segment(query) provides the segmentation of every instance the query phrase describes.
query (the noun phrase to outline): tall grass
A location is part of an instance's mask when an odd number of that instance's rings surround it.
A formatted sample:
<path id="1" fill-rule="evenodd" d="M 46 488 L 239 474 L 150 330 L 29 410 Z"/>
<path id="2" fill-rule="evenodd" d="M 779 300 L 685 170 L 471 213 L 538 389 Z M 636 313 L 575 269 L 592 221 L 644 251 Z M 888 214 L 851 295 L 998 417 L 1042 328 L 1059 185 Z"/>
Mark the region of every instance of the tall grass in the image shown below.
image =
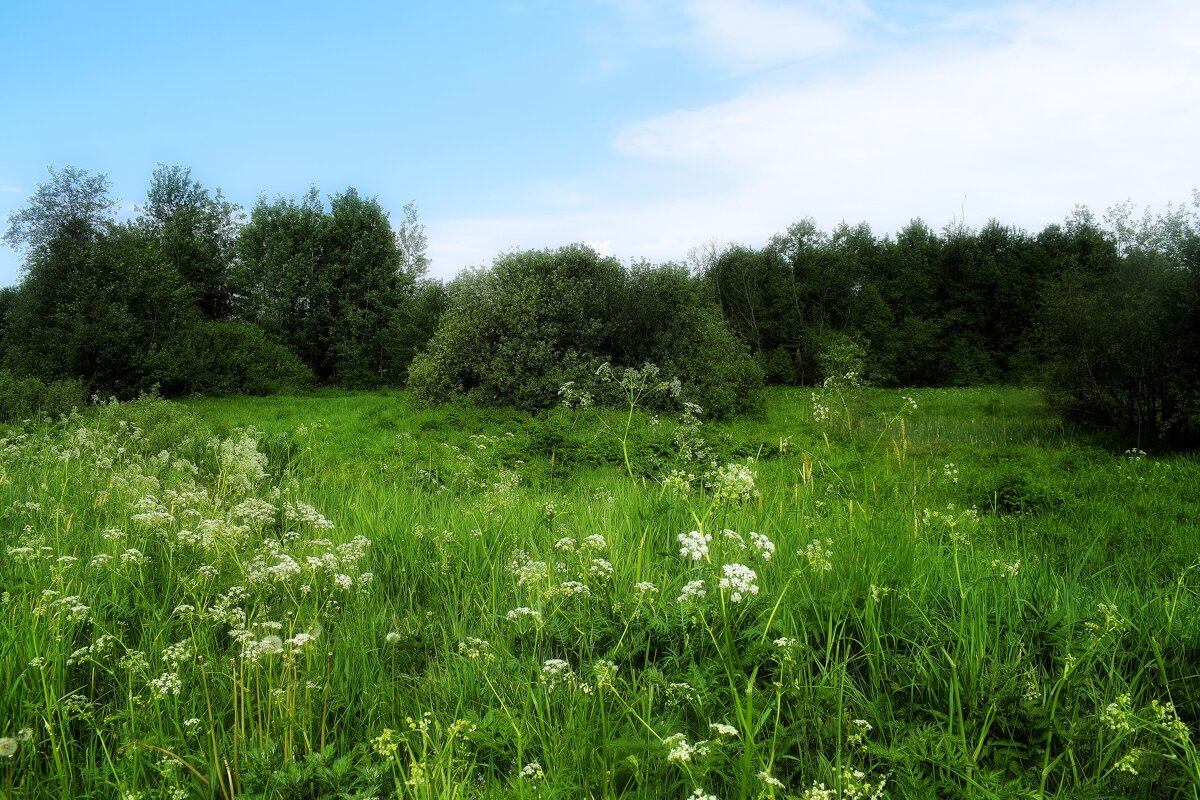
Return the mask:
<path id="1" fill-rule="evenodd" d="M 890 392 L 848 387 L 774 393 L 763 417 L 720 425 L 626 412 L 558 411 L 540 418 L 465 407 L 420 410 L 400 393 L 107 405 L 76 416 L 9 429 L 0 442 L 0 794 L 6 797 L 847 797 L 1197 797 L 1200 769 L 1192 734 L 1200 709 L 1197 537 L 1200 467 L 1190 456 L 1148 456 L 1080 438 L 1053 420 L 1031 394 L 1009 389 Z"/>

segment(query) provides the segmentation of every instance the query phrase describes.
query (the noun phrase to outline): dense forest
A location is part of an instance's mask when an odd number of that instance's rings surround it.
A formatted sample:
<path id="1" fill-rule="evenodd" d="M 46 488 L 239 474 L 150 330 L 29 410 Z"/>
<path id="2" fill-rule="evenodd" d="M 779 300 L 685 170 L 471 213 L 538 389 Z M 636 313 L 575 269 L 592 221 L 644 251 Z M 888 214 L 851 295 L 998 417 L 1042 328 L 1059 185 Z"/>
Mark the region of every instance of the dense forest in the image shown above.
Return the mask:
<path id="1" fill-rule="evenodd" d="M 0 413 L 12 418 L 59 408 L 95 395 L 127 398 L 156 388 L 163 395 L 280 393 L 319 387 L 369 388 L 406 386 L 428 401 L 462 397 L 534 410 L 554 405 L 566 382 L 603 402 L 608 386 L 596 376 L 601 363 L 634 368 L 652 362 L 680 380 L 684 396 L 718 415 L 753 409 L 763 382 L 806 385 L 834 377 L 885 386 L 958 386 L 1005 382 L 1041 385 L 1064 414 L 1090 425 L 1115 428 L 1143 438 L 1196 435 L 1200 420 L 1200 201 L 1138 217 L 1131 203 L 1112 208 L 1099 220 L 1085 208 L 1034 235 L 993 220 L 977 230 L 955 222 L 937 232 L 917 219 L 893 236 L 846 223 L 827 234 L 806 218 L 760 247 L 711 244 L 692 253 L 686 264 L 623 264 L 580 245 L 499 255 L 493 265 L 444 282 L 429 278 L 425 232 L 411 204 L 395 223 L 377 201 L 350 189 L 323 198 L 316 188 L 300 198 L 260 198 L 249 213 L 198 183 L 186 167 L 159 166 L 134 219 L 119 221 L 107 177 L 71 167 L 56 170 L 9 222 L 4 241 L 24 255 L 20 284 L 0 291 Z"/>

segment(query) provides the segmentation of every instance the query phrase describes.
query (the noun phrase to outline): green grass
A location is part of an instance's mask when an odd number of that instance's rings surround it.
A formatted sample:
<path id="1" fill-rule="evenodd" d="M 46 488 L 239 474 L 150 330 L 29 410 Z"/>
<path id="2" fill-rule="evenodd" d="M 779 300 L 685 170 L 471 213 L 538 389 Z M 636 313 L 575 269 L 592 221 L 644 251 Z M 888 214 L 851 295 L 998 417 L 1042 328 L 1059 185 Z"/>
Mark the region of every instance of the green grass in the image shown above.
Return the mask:
<path id="1" fill-rule="evenodd" d="M 423 409 L 402 392 L 116 404 L 0 433 L 0 755 L 0 797 L 694 797 L 869 797 L 1027 797 L 1198 797 L 1200 767 L 1191 732 L 1200 716 L 1200 576 L 1197 571 L 1200 462 L 1184 455 L 1140 456 L 1064 428 L 1032 392 L 999 387 L 952 390 L 825 389 L 815 400 L 833 411 L 818 423 L 810 390 L 773 390 L 761 418 L 683 426 L 671 416 L 558 410 L 537 418 L 469 406 Z M 697 560 L 682 554 L 679 534 L 711 535 Z M 753 490 L 731 469 L 705 487 L 704 476 L 729 463 L 749 466 Z M 753 571 L 756 592 L 740 588 L 736 563 Z M 677 599 L 699 580 L 704 597 Z"/>

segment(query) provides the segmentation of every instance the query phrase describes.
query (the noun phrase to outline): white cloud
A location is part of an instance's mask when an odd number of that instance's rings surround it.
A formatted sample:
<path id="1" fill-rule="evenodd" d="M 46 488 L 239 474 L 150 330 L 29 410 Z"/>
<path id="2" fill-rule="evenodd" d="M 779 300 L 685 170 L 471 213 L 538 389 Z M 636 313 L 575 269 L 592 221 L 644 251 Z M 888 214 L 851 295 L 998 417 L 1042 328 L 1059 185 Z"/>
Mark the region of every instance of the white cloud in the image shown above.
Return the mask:
<path id="1" fill-rule="evenodd" d="M 692 24 L 690 36 L 695 46 L 710 57 L 745 69 L 789 63 L 806 57 L 833 52 L 845 46 L 851 37 L 855 20 L 860 10 L 857 4 L 770 3 L 759 0 L 688 0 L 681 9 Z"/>
<path id="2" fill-rule="evenodd" d="M 0 184 L 0 193 L 22 193 L 23 191 L 19 185 L 4 183 L 6 184 Z"/>
<path id="3" fill-rule="evenodd" d="M 856 26 L 872 17 L 861 0 L 811 0 L 783 2 L 779 0 L 607 0 L 607 4 L 618 11 L 624 28 L 621 38 L 643 47 L 677 49 L 721 67 L 739 71 L 748 71 L 788 64 L 837 51 L 853 41 Z"/>
<path id="4" fill-rule="evenodd" d="M 630 177 L 605 198 L 594 197 L 567 212 L 542 216 L 519 214 L 500 220 L 452 220 L 431 228 L 431 244 L 445 233 L 458 251 L 444 250 L 443 270 L 471 252 L 470 263 L 485 263 L 504 246 L 554 246 L 574 241 L 606 241 L 619 256 L 682 260 L 690 247 L 713 238 L 756 244 L 805 215 L 813 215 L 823 227 L 866 220 L 880 233 L 893 231 L 917 215 L 936 227 L 965 212 L 967 224 L 978 226 L 990 218 L 1033 229 L 1063 218 L 1079 202 L 1098 210 L 1127 198 L 1155 205 L 1186 200 L 1200 180 L 1200 153 L 1195 146 L 1200 110 L 1200 4 L 1167 0 L 1135 4 L 1107 2 L 1010 3 L 985 16 L 979 12 L 938 20 L 933 38 L 908 47 L 896 40 L 878 48 L 870 60 L 844 64 L 836 73 L 776 75 L 719 104 L 670 111 L 628 126 L 615 135 L 613 147 Z M 705 11 L 714 25 L 733 4 L 696 1 L 688 9 Z M 660 188 L 647 195 L 633 175 L 653 169 Z M 730 24 L 731 42 L 751 41 Z M 740 51 L 732 44 L 726 51 L 735 62 Z"/>

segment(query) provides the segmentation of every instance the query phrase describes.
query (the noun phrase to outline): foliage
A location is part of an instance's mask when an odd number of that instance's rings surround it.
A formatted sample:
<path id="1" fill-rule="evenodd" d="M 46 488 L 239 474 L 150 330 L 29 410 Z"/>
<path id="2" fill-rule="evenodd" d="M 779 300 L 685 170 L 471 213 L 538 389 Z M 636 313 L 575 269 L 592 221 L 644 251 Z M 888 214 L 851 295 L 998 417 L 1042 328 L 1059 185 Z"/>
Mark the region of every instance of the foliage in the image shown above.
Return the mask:
<path id="1" fill-rule="evenodd" d="M 11 214 L 8 219 L 9 225 L 3 237 L 6 244 L 33 256 L 42 255 L 68 227 L 94 237 L 110 223 L 118 202 L 109 195 L 110 183 L 106 175 L 90 173 L 84 170 L 69 166 L 60 169 L 49 167 L 50 181 L 40 184 L 26 206 Z"/>
<path id="2" fill-rule="evenodd" d="M 212 319 L 228 318 L 232 310 L 229 280 L 229 273 L 235 255 L 240 209 L 224 199 L 219 189 L 214 197 L 191 177 L 191 170 L 177 165 L 168 167 L 160 164 L 153 173 L 145 204 L 140 210 L 139 224 L 147 229 L 156 240 L 167 262 L 173 265 L 181 277 L 192 289 L 194 302 L 203 315 Z"/>
<path id="3" fill-rule="evenodd" d="M 415 211 L 406 211 L 404 251 L 398 243 L 384 211 L 375 200 L 362 198 L 353 188 L 331 197 L 327 211 L 315 188 L 300 200 L 282 198 L 270 203 L 260 198 L 238 240 L 240 259 L 235 274 L 240 316 L 262 327 L 268 336 L 283 343 L 312 370 L 319 382 L 355 387 L 401 384 L 412 353 L 428 334 L 412 329 L 411 321 L 426 313 L 415 307 L 415 279 L 424 265 L 423 234 L 415 229 Z"/>
<path id="4" fill-rule="evenodd" d="M 724 326 L 718 315 L 682 267 L 641 265 L 628 272 L 614 259 L 600 256 L 589 248 L 577 245 L 560 249 L 514 253 L 499 257 L 491 270 L 463 274 L 450 286 L 449 305 L 429 346 L 412 364 L 408 384 L 423 398 L 440 402 L 460 394 L 487 404 L 510 404 L 523 409 L 547 408 L 557 402 L 559 387 L 570 382 L 604 400 L 608 397 L 593 375 L 599 363 L 634 366 L 650 361 L 685 383 L 685 395 L 720 414 L 750 406 L 759 377 L 754 364 Z"/>
<path id="5" fill-rule="evenodd" d="M 0 370 L 0 423 L 13 423 L 40 415 L 55 417 L 86 407 L 86 399 L 83 385 L 77 381 L 54 381 L 48 384 L 34 378 L 19 378 L 6 370 Z"/>
<path id="6" fill-rule="evenodd" d="M 159 352 L 150 370 L 158 380 L 160 390 L 169 395 L 192 394 L 217 395 L 263 395 L 300 392 L 311 389 L 314 383 L 313 375 L 306 365 L 282 345 L 267 338 L 260 328 L 246 323 L 210 320 L 199 323 L 186 337 L 177 341 L 172 349 Z"/>
<path id="7" fill-rule="evenodd" d="M 1200 785 L 1194 727 L 1200 719 L 1194 519 L 1200 499 L 1196 458 L 1116 453 L 1066 431 L 1030 390 L 862 390 L 845 435 L 830 443 L 805 390 L 773 389 L 761 417 L 722 424 L 657 418 L 635 407 L 630 427 L 606 431 L 576 419 L 558 434 L 577 441 L 627 432 L 630 459 L 567 463 L 528 446 L 549 419 L 475 407 L 413 408 L 404 392 L 110 403 L 57 422 L 36 422 L 5 432 L 0 452 L 0 631 L 7 681 L 0 693 L 0 791 L 10 797 L 117 796 L 153 790 L 167 796 L 628 797 L 1190 797 Z M 1020 496 L 1058 498 L 1037 508 L 970 508 L 971 500 L 1015 474 L 1027 476 Z M 658 379 L 613 372 L 635 395 Z M 719 467 L 703 480 L 673 473 L 715 460 Z M 664 461 L 648 466 L 645 442 L 665 443 Z M 753 462 L 727 460 L 724 449 L 758 453 Z"/>
<path id="8" fill-rule="evenodd" d="M 158 380 L 151 366 L 157 353 L 175 350 L 178 342 L 189 335 L 197 315 L 188 290 L 176 270 L 162 259 L 155 243 L 134 225 L 112 225 L 101 234 L 92 230 L 81 220 L 73 220 L 28 261 L 25 276 L 8 316 L 8 364 L 17 372 L 49 381 L 79 378 L 90 390 L 132 397 Z"/>
<path id="9" fill-rule="evenodd" d="M 1139 446 L 1155 438 L 1200 434 L 1200 287 L 1200 216 L 1177 208 L 1162 217 L 1144 219 L 1136 228 L 1123 223 L 1125 253 L 1119 263 L 1099 273 L 1073 269 L 1048 290 L 1042 321 L 1046 386 L 1052 401 L 1070 417 L 1095 426 L 1111 427 L 1133 438 Z"/>

